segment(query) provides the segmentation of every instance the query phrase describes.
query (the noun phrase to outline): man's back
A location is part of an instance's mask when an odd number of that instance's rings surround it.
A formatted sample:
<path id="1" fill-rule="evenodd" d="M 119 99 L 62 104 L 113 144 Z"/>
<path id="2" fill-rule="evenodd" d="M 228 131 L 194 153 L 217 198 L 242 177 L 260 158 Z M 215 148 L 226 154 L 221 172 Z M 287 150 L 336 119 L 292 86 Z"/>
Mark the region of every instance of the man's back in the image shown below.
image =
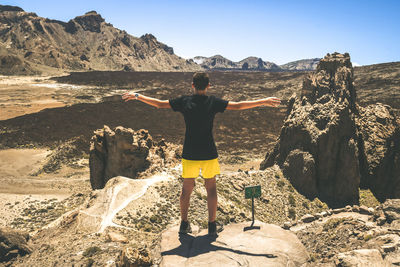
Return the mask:
<path id="1" fill-rule="evenodd" d="M 192 160 L 208 160 L 217 158 L 218 156 L 212 133 L 214 117 L 217 112 L 223 112 L 229 102 L 213 96 L 195 94 L 188 96 L 183 96 L 169 101 L 171 107 L 174 111 L 178 111 L 182 113 L 184 117 L 186 126 L 185 140 L 182 158 Z"/>

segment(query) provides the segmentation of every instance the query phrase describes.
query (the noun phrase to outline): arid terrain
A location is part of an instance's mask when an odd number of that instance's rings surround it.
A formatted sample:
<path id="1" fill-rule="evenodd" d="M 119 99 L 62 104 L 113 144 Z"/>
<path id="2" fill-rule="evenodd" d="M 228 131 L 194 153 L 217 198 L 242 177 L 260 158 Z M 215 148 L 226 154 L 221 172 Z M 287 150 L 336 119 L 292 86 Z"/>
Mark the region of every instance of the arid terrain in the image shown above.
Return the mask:
<path id="1" fill-rule="evenodd" d="M 159 264 L 159 240 L 161 231 L 179 221 L 179 195 L 181 183 L 179 179 L 179 165 L 163 171 L 158 183 L 144 191 L 143 196 L 125 206 L 116 214 L 114 223 L 122 227 L 112 225 L 103 233 L 92 233 L 82 230 L 84 219 L 77 224 L 73 219 L 77 207 L 90 207 L 89 202 L 95 201 L 97 195 L 91 189 L 89 179 L 89 143 L 94 131 L 107 125 L 111 128 L 121 126 L 135 130 L 146 129 L 157 143 L 162 137 L 167 142 L 179 145 L 183 142 L 184 124 L 181 115 L 170 110 L 159 110 L 136 101 L 125 102 L 121 101 L 121 93 L 131 90 L 162 99 L 168 99 L 191 93 L 190 83 L 193 73 L 187 72 L 79 72 L 57 76 L 0 76 L 0 225 L 30 232 L 32 253 L 28 256 L 20 257 L 8 263 L 17 266 L 72 265 L 103 266 L 117 264 L 128 246 L 137 248 L 138 255 L 152 264 Z M 309 228 L 307 218 L 298 225 L 289 225 L 310 252 L 310 266 L 324 263 L 333 267 L 338 253 L 365 247 L 376 247 L 377 242 L 371 244 L 378 233 L 391 232 L 371 219 L 379 217 L 379 203 L 369 190 L 360 190 L 360 205 L 373 209 L 360 211 L 358 206 L 349 207 L 335 212 L 317 198 L 311 201 L 296 191 L 277 166 L 259 172 L 259 165 L 268 150 L 272 148 L 278 136 L 286 114 L 287 102 L 292 94 L 300 95 L 303 79 L 308 72 L 216 72 L 210 72 L 211 83 L 210 94 L 234 101 L 272 96 L 282 97 L 282 105 L 278 108 L 263 107 L 244 111 L 228 111 L 217 115 L 215 123 L 215 139 L 219 150 L 223 173 L 218 181 L 220 203 L 218 219 L 221 224 L 251 220 L 250 203 L 243 200 L 243 189 L 245 185 L 262 184 L 262 197 L 257 203 L 257 220 L 283 226 L 286 221 L 297 221 L 307 214 L 314 214 L 319 225 Z M 354 73 L 357 101 L 361 106 L 379 102 L 390 105 L 399 118 L 400 114 L 400 62 L 395 62 L 354 68 Z M 189 218 L 194 224 L 204 229 L 207 223 L 205 189 L 198 185 L 193 195 L 193 206 L 199 207 Z M 52 223 L 60 226 L 43 231 L 43 227 Z M 345 219 L 337 214 L 349 212 L 353 217 Z M 357 241 L 346 244 L 349 237 Z M 316 241 L 320 238 L 325 241 L 322 245 Z M 64 249 L 67 242 L 69 250 Z"/>

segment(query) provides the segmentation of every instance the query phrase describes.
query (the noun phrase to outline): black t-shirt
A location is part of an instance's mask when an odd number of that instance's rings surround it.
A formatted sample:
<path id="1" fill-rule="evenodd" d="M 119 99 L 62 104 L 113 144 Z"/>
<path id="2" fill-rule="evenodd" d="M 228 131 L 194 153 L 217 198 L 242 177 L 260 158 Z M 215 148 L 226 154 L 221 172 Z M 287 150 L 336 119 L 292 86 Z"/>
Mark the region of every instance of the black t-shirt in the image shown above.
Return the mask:
<path id="1" fill-rule="evenodd" d="M 182 96 L 178 98 L 169 100 L 170 105 L 174 111 L 178 111 L 183 114 L 186 126 L 185 138 L 182 157 L 189 160 L 208 160 L 217 158 L 218 155 L 212 133 L 214 117 L 217 112 L 224 112 L 229 102 L 213 96 L 201 95 L 196 94 L 189 96 Z"/>

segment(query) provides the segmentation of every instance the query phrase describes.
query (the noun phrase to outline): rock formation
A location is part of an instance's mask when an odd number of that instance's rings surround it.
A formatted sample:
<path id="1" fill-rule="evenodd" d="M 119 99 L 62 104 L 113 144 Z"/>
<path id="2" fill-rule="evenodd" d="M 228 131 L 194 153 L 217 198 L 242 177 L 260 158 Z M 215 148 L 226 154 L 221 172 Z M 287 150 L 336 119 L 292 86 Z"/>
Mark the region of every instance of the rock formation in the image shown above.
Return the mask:
<path id="1" fill-rule="evenodd" d="M 27 242 L 29 239 L 29 234 L 18 231 L 13 229 L 7 228 L 0 228 L 0 263 L 9 261 L 14 258 L 18 256 L 23 256 L 32 252 L 32 249 L 28 246 Z"/>
<path id="2" fill-rule="evenodd" d="M 315 72 L 304 78 L 301 98 L 292 97 L 288 106 L 287 117 L 281 130 L 279 138 L 273 150 L 267 154 L 260 167 L 264 169 L 276 163 L 282 168 L 285 175 L 300 192 L 311 198 L 318 197 L 332 206 L 341 206 L 358 203 L 358 189 L 360 185 L 371 189 L 379 198 L 394 197 L 399 191 L 400 176 L 399 157 L 399 127 L 394 116 L 389 107 L 378 104 L 363 108 L 356 106 L 356 92 L 353 83 L 353 71 L 349 54 L 334 53 L 321 60 Z"/>
<path id="3" fill-rule="evenodd" d="M 154 142 L 148 131 L 142 129 L 136 132 L 129 128 L 127 129 L 120 126 L 112 130 L 107 125 L 103 129 L 95 130 L 95 135 L 91 138 L 90 155 L 89 161 L 90 169 L 90 179 L 93 190 L 103 188 L 106 183 L 110 178 L 118 176 L 123 176 L 132 178 L 136 178 L 157 170 L 160 171 L 162 167 L 175 163 L 177 161 L 179 153 L 176 146 L 166 143 L 162 140 L 158 143 Z"/>
<path id="4" fill-rule="evenodd" d="M 146 34 L 139 38 L 130 35 L 126 32 L 115 28 L 104 20 L 101 15 L 94 11 L 90 11 L 67 22 L 58 21 L 40 17 L 34 13 L 26 12 L 20 8 L 0 5 L 0 73 L 7 74 L 24 74 L 51 73 L 63 70 L 125 70 L 148 71 L 193 71 L 201 69 L 198 65 L 191 61 L 186 60 L 175 55 L 172 48 L 160 42 L 151 34 Z"/>
<path id="5" fill-rule="evenodd" d="M 320 63 L 316 72 L 305 78 L 303 85 L 302 98 L 290 101 L 294 104 L 289 106 L 288 115 L 281 130 L 278 142 L 274 149 L 261 164 L 262 170 L 276 163 L 281 166 L 285 175 L 300 192 L 311 198 L 318 196 L 322 200 L 335 206 L 358 202 L 358 190 L 360 178 L 358 163 L 358 157 L 356 127 L 354 115 L 355 91 L 353 84 L 353 74 L 349 55 L 334 54 L 325 57 Z"/>

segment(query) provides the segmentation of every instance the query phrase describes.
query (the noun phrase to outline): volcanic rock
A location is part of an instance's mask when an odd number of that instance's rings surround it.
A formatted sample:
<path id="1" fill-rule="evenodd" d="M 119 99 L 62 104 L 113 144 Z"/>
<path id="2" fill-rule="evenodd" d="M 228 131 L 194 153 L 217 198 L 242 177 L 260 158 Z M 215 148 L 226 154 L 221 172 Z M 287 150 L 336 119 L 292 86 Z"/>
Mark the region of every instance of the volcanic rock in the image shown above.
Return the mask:
<path id="1" fill-rule="evenodd" d="M 346 267 L 357 266 L 390 266 L 389 262 L 384 261 L 380 253 L 377 249 L 361 249 L 343 253 L 339 253 L 338 258 L 337 266 L 342 266 Z"/>
<path id="2" fill-rule="evenodd" d="M 269 167 L 276 163 L 282 167 L 292 183 L 309 198 L 315 197 L 315 193 L 322 200 L 333 206 L 341 206 L 358 203 L 358 189 L 360 181 L 355 114 L 355 90 L 353 84 L 353 72 L 349 54 L 340 54 L 336 53 L 328 56 L 321 60 L 316 72 L 311 74 L 304 79 L 301 99 L 295 100 L 282 127 L 278 142 L 271 153 L 267 154 L 266 158 L 261 164 L 261 170 Z M 305 181 L 306 185 L 300 185 Z"/>
<path id="3" fill-rule="evenodd" d="M 150 257 L 150 253 L 148 249 L 146 248 L 135 249 L 130 247 L 127 247 L 122 250 L 120 255 L 118 258 L 117 262 L 117 266 L 122 267 L 129 267 L 144 266 L 142 267 L 150 266 L 152 265 L 152 261 Z"/>
<path id="4" fill-rule="evenodd" d="M 147 170 L 149 172 L 157 170 L 160 171 L 160 168 L 168 164 L 176 163 L 178 155 L 176 146 L 165 143 L 163 140 L 155 144 L 147 130 L 140 130 L 136 132 L 132 129 L 119 126 L 112 130 L 107 126 L 103 126 L 105 128 L 96 130 L 94 135 L 91 140 L 89 164 L 90 168 L 90 179 L 93 190 L 103 188 L 106 183 L 111 177 L 122 176 L 133 178 L 138 178 L 139 174 Z"/>
<path id="5" fill-rule="evenodd" d="M 27 242 L 29 239 L 29 234 L 22 232 L 10 228 L 6 228 L 2 227 L 4 228 L 0 228 L 0 262 L 6 262 L 18 256 L 18 255 L 23 256 L 32 252 L 32 249 L 28 246 Z"/>
<path id="6" fill-rule="evenodd" d="M 386 217 L 389 221 L 398 220 L 400 220 L 400 199 L 387 199 L 382 205 L 383 210 Z"/>
<path id="7" fill-rule="evenodd" d="M 268 224 L 256 221 L 255 225 L 261 228 L 243 231 L 245 227 L 250 225 L 250 222 L 232 224 L 225 226 L 223 230 L 216 239 L 208 236 L 205 229 L 196 235 L 184 235 L 178 236 L 178 227 L 173 227 L 167 230 L 162 234 L 161 245 L 161 252 L 162 260 L 160 266 L 210 266 L 210 265 L 223 266 L 301 266 L 306 263 L 309 257 L 307 251 L 295 234 L 272 224 Z"/>
<path id="8" fill-rule="evenodd" d="M 359 141 L 360 155 L 361 186 L 370 189 L 379 200 L 383 201 L 387 198 L 400 198 L 400 127 L 397 122 L 393 111 L 390 106 L 378 103 L 364 107 L 359 107 L 359 115 L 356 120 L 360 135 Z"/>
<path id="9" fill-rule="evenodd" d="M 299 191 L 309 198 L 317 197 L 334 207 L 358 203 L 358 188 L 369 188 L 379 200 L 383 201 L 387 198 L 400 198 L 400 128 L 393 110 L 389 106 L 378 103 L 364 107 L 358 106 L 356 102 L 356 92 L 353 82 L 353 70 L 349 54 L 335 53 L 327 56 L 319 62 L 316 72 L 311 74 L 304 79 L 300 98 L 292 97 L 289 101 L 287 115 L 278 140 L 273 150 L 267 153 L 265 160 L 261 163 L 260 168 L 264 169 L 276 163 L 282 168 L 284 174 Z"/>

